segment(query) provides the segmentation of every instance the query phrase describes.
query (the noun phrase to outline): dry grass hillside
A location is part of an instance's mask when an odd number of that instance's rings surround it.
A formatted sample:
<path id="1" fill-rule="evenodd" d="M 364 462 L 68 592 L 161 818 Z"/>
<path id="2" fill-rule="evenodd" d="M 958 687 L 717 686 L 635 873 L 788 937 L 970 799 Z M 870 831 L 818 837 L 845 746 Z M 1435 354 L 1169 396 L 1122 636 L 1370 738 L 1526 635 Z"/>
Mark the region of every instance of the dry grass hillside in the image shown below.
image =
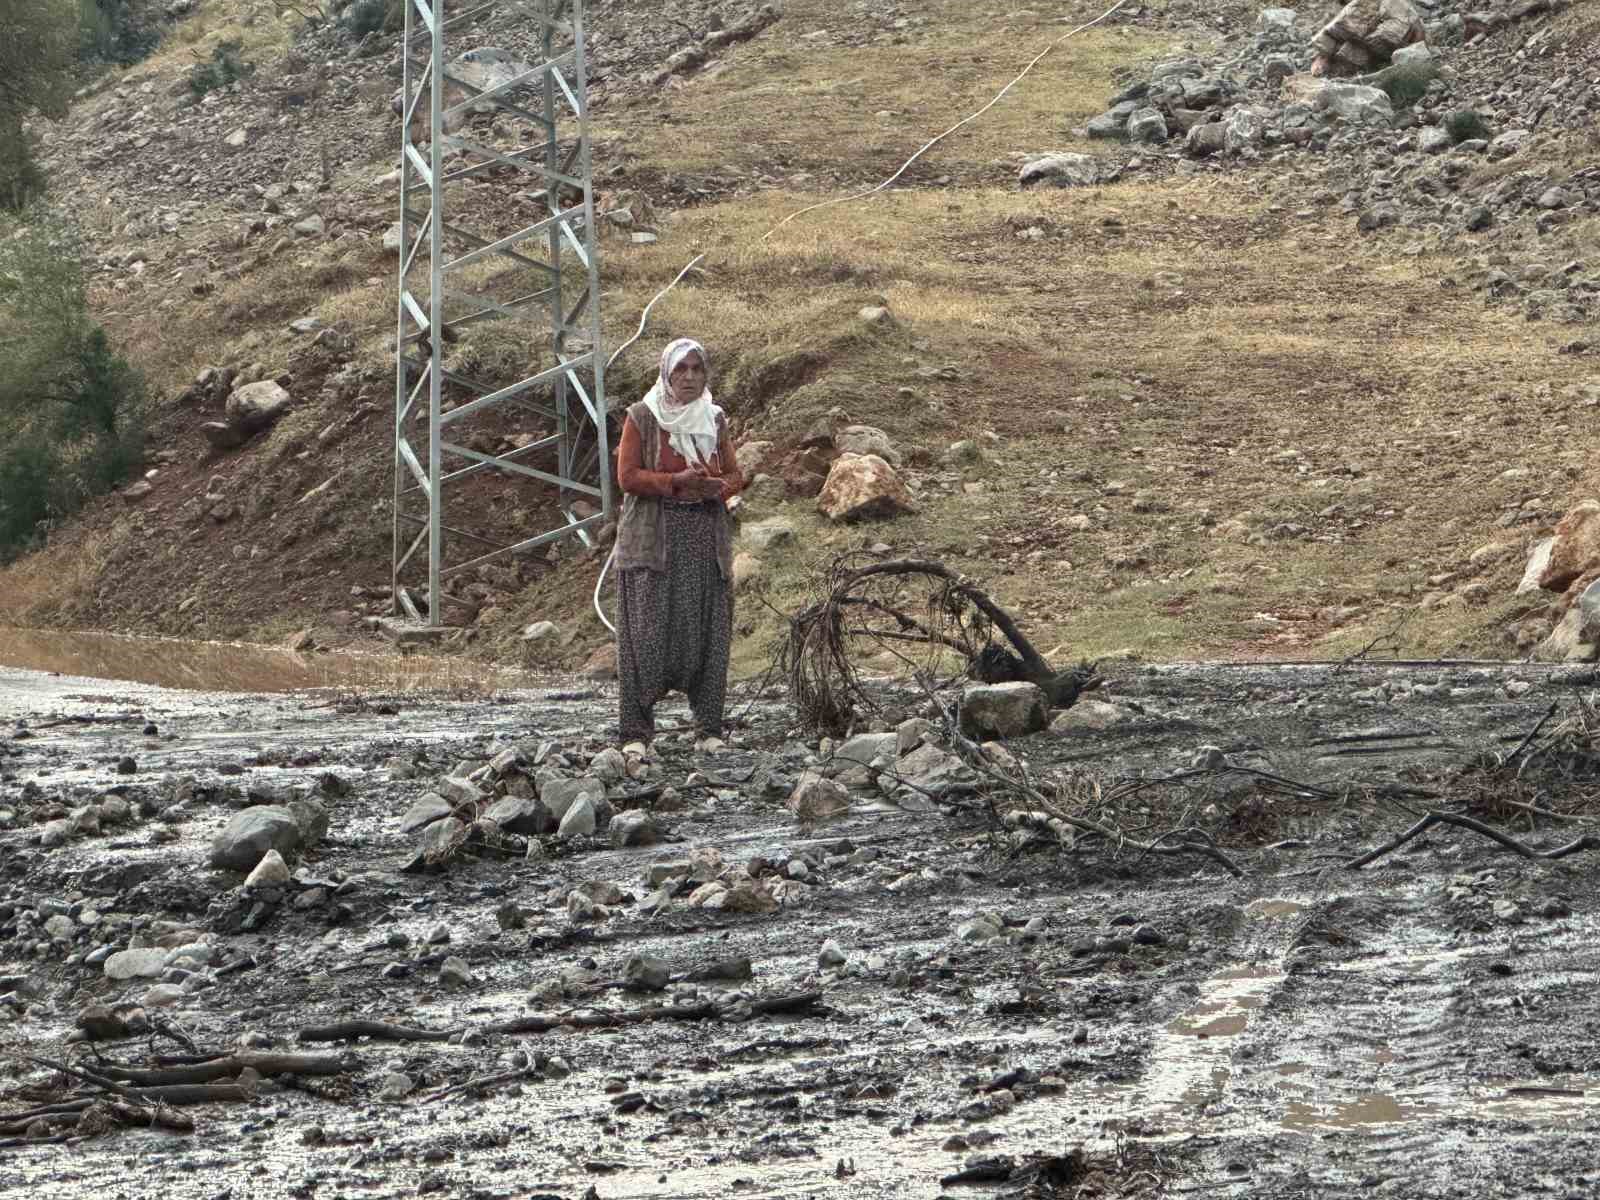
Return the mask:
<path id="1" fill-rule="evenodd" d="M 1076 135 L 1134 65 L 1215 49 L 1218 18 L 1255 9 L 1146 3 L 1139 18 L 1068 40 L 1001 105 L 933 151 L 891 192 L 766 231 L 794 210 L 888 176 L 922 142 L 977 107 L 1091 3 L 998 15 L 958 0 L 911 0 L 879 6 L 788 0 L 779 22 L 705 72 L 658 88 L 604 88 L 596 113 L 596 170 L 605 191 L 643 193 L 660 213 L 658 243 L 605 242 L 606 323 L 620 340 L 649 298 L 698 253 L 705 269 L 660 304 L 649 336 L 611 378 L 615 403 L 630 401 L 651 373 L 653 346 L 685 334 L 708 343 L 716 386 L 741 435 L 790 446 L 822 419 L 881 427 L 904 453 L 921 512 L 871 526 L 829 526 L 806 500 L 758 499 L 751 516 L 791 519 L 798 542 L 766 554 L 765 603 L 743 601 L 741 664 L 756 669 L 784 610 L 807 593 L 818 560 L 866 545 L 939 558 L 984 580 L 1043 646 L 1077 658 L 1131 651 L 1149 658 L 1337 658 L 1371 645 L 1402 655 L 1514 653 L 1504 627 L 1531 609 L 1512 597 L 1528 548 L 1592 479 L 1587 437 L 1594 411 L 1569 327 L 1529 321 L 1449 282 L 1459 257 L 1395 236 L 1362 238 L 1313 163 L 1188 172 L 1160 151 L 1106 187 L 1019 191 L 1022 158 L 1046 150 L 1128 154 Z M 210 191 L 208 169 L 172 175 L 186 206 L 177 234 L 130 235 L 131 222 L 161 209 L 94 138 L 118 102 L 104 89 L 80 103 L 56 142 L 57 174 L 74 172 L 82 218 L 107 256 L 137 241 L 158 256 L 139 281 L 107 270 L 95 303 L 167 399 L 156 417 L 157 492 L 139 508 L 108 497 L 0 579 L 0 621 L 268 639 L 311 625 L 325 644 L 368 637 L 352 588 L 386 584 L 393 259 L 382 251 L 396 138 L 383 59 L 318 112 L 262 119 L 263 159 Z M 520 659 L 522 626 L 549 617 L 564 629 L 558 660 L 577 664 L 605 638 L 587 603 L 599 562 L 569 551 L 475 581 L 476 653 Z M 193 399 L 177 399 L 202 367 L 227 362 L 293 375 L 298 409 L 266 438 L 219 460 L 207 456 Z M 279 230 L 250 231 L 260 186 L 314 177 L 319 137 L 336 147 L 328 188 L 304 195 L 330 223 L 326 239 L 282 242 Z M 151 82 L 151 104 L 251 6 L 206 3 L 121 90 Z M 473 334 L 457 351 L 482 372 L 509 374 L 529 361 L 526 332 L 504 325 Z M 473 494 L 479 520 L 505 530 L 534 519 L 548 499 L 506 480 Z M 242 28 L 248 53 L 264 62 L 299 53 L 288 26 L 262 18 Z M 313 314 L 349 335 L 347 351 L 309 346 L 286 322 Z M 980 443 L 982 462 L 946 467 L 943 452 L 963 438 Z M 594 4 L 592 25 L 643 18 L 625 5 Z M 1600 222 L 1589 216 L 1561 236 L 1592 245 Z M 886 303 L 894 323 L 868 327 L 857 312 Z M 858 36 L 869 17 L 890 35 Z"/>

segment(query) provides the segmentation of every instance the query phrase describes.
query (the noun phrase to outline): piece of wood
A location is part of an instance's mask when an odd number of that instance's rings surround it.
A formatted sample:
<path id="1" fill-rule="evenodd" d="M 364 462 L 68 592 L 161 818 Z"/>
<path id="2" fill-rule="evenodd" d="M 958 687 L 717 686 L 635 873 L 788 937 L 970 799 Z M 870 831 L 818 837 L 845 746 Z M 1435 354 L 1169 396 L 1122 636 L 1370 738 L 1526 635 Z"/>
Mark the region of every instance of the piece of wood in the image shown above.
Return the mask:
<path id="1" fill-rule="evenodd" d="M 1561 859 L 1583 851 L 1600 849 L 1600 836 L 1586 835 L 1568 844 L 1545 851 L 1537 850 L 1475 819 L 1451 813 L 1429 812 L 1408 829 L 1388 842 L 1344 864 L 1346 869 L 1353 870 L 1361 869 L 1410 842 L 1434 826 L 1445 825 L 1461 828 L 1477 833 L 1526 858 L 1550 861 Z"/>
<path id="2" fill-rule="evenodd" d="M 757 1000 L 718 1003 L 709 1001 L 695 1004 L 671 1005 L 635 1010 L 609 1011 L 595 1009 L 565 1014 L 536 1014 L 486 1026 L 488 1032 L 506 1034 L 541 1033 L 564 1028 L 605 1028 L 658 1021 L 692 1021 L 720 1019 L 731 1015 L 747 1013 L 752 1016 L 805 1013 L 815 1009 L 821 1000 L 822 992 L 808 992 Z"/>
<path id="3" fill-rule="evenodd" d="M 283 1075 L 336 1075 L 344 1072 L 348 1066 L 341 1057 L 333 1055 L 304 1055 L 242 1051 L 200 1063 L 149 1069 L 124 1067 L 112 1064 L 100 1068 L 107 1078 L 141 1087 L 206 1083 L 237 1077 L 242 1070 L 251 1069 L 264 1077 Z"/>
<path id="4" fill-rule="evenodd" d="M 461 1029 L 453 1029 L 433 1031 L 369 1019 L 351 1019 L 331 1024 L 304 1028 L 297 1035 L 300 1042 L 352 1041 L 363 1036 L 381 1040 L 411 1042 L 434 1042 L 445 1041 L 459 1033 Z"/>
<path id="5" fill-rule="evenodd" d="M 477 1090 L 515 1081 L 534 1080 L 539 1078 L 532 1068 L 525 1067 L 468 1080 L 433 1093 L 423 1099 L 422 1103 L 432 1103 L 458 1093 Z"/>

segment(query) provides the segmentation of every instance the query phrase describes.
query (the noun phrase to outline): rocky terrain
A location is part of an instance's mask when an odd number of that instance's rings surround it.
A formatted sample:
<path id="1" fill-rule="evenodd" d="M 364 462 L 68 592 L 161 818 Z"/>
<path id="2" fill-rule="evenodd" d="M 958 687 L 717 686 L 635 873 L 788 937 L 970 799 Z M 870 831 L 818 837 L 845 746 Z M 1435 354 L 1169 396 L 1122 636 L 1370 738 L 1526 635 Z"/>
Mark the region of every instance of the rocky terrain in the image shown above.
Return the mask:
<path id="1" fill-rule="evenodd" d="M 1592 171 L 1594 22 L 1583 6 L 1424 4 L 1431 49 L 1380 79 L 1310 82 L 1306 39 L 1326 12 L 1235 4 L 1134 4 L 1055 54 L 1000 108 L 914 166 L 894 198 L 821 218 L 788 226 L 770 262 L 749 247 L 795 205 L 885 179 L 929 133 L 974 110 L 1019 66 L 1018 46 L 1044 45 L 1100 8 L 987 17 L 945 4 L 640 6 L 592 4 L 596 157 L 616 336 L 692 253 L 724 246 L 656 315 L 660 334 L 727 328 L 710 339 L 715 375 L 755 475 L 749 518 L 795 534 L 747 541 L 742 581 L 785 608 L 804 590 L 813 556 L 873 545 L 930 553 L 987 576 L 1044 634 L 1094 654 L 1141 646 L 1159 653 L 1341 656 L 1401 626 L 1411 652 L 1586 654 L 1596 640 L 1580 628 L 1550 640 L 1592 578 L 1593 561 L 1548 594 L 1516 587 L 1544 539 L 1599 484 L 1574 439 L 1600 388 L 1589 370 L 1597 183 Z M 276 18 L 259 6 L 203 0 L 177 7 L 151 60 L 88 85 L 67 121 L 43 130 L 48 165 L 95 247 L 95 306 L 157 386 L 148 476 L 52 534 L 49 548 L 7 571 L 5 621 L 334 645 L 375 638 L 370 621 L 389 610 L 386 472 L 391 368 L 396 50 L 392 36 Z M 445 607 L 477 655 L 604 672 L 604 631 L 585 608 L 599 562 L 563 546 L 454 584 Z M 549 496 L 488 480 L 461 500 L 475 529 L 509 536 L 547 519 Z M 521 368 L 517 331 L 489 329 L 458 347 L 456 364 L 490 378 Z M 845 503 L 815 501 L 841 457 L 878 457 Z M 475 24 L 472 40 L 526 54 L 526 31 L 503 12 Z M 514 415 L 471 431 L 476 446 L 502 449 L 541 432 Z M 754 667 L 775 623 L 756 601 L 741 622 L 741 658 Z M 611 390 L 624 399 L 643 387 L 651 357 L 641 349 L 618 364 Z M 509 220 L 512 197 L 484 188 L 477 217 Z M 478 137 L 515 140 L 515 125 L 484 116 Z M 854 143 L 843 134 L 867 113 L 877 125 Z M 926 91 L 935 63 L 950 86 Z"/>
<path id="2" fill-rule="evenodd" d="M 623 754 L 593 734 L 612 704 L 599 694 L 536 688 L 471 701 L 339 692 L 211 693 L 7 670 L 0 682 L 12 720 L 0 745 L 0 1123 L 6 1126 L 0 1185 L 46 1198 L 126 1186 L 130 1160 L 184 1197 L 230 1192 L 581 1196 L 1002 1195 L 1463 1196 L 1588 1195 L 1594 1181 L 1596 1038 L 1587 997 L 1594 931 L 1592 669 L 1355 665 L 1339 668 L 1130 667 L 1043 732 L 988 747 L 990 767 L 1026 777 L 1068 817 L 1120 827 L 1132 841 L 1183 828 L 1164 855 L 1069 836 L 959 759 L 914 698 L 887 690 L 875 732 L 835 745 L 800 736 L 783 701 L 746 695 L 726 747 L 702 756 L 669 729 L 650 755 Z M 1354 858 L 1400 834 L 1423 809 L 1468 816 L 1537 850 L 1582 843 L 1557 862 L 1518 858 L 1469 828 L 1441 827 L 1358 870 Z M 138 1127 L 154 1094 L 168 1100 L 153 1130 Z"/>

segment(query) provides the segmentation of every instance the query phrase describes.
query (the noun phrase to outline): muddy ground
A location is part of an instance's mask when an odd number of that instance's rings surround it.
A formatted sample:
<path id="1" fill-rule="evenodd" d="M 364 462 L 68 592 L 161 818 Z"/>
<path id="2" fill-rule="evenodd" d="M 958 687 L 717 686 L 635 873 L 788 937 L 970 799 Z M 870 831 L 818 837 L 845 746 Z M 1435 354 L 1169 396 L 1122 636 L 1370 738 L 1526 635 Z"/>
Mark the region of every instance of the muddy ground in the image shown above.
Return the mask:
<path id="1" fill-rule="evenodd" d="M 754 703 L 724 751 L 707 757 L 669 733 L 659 744 L 658 779 L 683 790 L 683 808 L 657 813 L 669 843 L 619 851 L 604 838 L 544 842 L 545 858 L 457 860 L 440 873 L 401 873 L 414 850 L 397 819 L 442 772 L 511 747 L 586 760 L 608 737 L 608 696 L 536 687 L 471 701 L 307 690 L 237 695 L 0 668 L 0 804 L 13 818 L 0 852 L 0 1043 L 10 1055 L 146 1065 L 183 1047 L 159 1032 L 91 1048 L 66 1044 L 81 1010 L 145 996 L 159 980 L 114 983 L 85 958 L 133 939 L 216 948 L 152 1015 L 204 1053 L 238 1046 L 349 1054 L 346 1074 L 261 1082 L 253 1100 L 190 1107 L 193 1134 L 121 1130 L 82 1140 L 0 1148 L 0 1192 L 37 1197 L 455 1196 L 568 1198 L 1015 1195 L 1586 1197 L 1600 1193 L 1595 853 L 1529 862 L 1468 831 L 1435 831 L 1359 872 L 1342 865 L 1414 820 L 1374 787 L 1436 788 L 1461 809 L 1469 763 L 1516 749 L 1556 702 L 1565 721 L 1594 689 L 1595 674 L 1554 667 L 1360 664 L 1345 666 L 1121 666 L 1107 694 L 1137 718 L 1104 733 L 1042 734 L 1013 744 L 1037 777 L 1153 778 L 1187 770 L 1214 745 L 1230 766 L 1127 800 L 1118 816 L 1130 826 L 1186 820 L 1208 830 L 1245 871 L 1236 879 L 1207 858 L 1009 846 L 979 803 L 912 814 L 865 802 L 824 828 L 797 828 L 771 775 L 793 776 L 805 753 L 781 696 Z M 300 789 L 322 793 L 332 806 L 331 834 L 302 864 L 319 902 L 278 907 L 252 932 L 237 932 L 241 876 L 206 868 L 208 842 L 238 806 Z M 804 877 L 802 893 L 771 913 L 691 909 L 682 892 L 647 916 L 647 868 L 704 849 Z M 797 1013 L 672 1020 L 524 1035 L 484 1032 L 510 1018 L 820 994 Z M 1581 809 L 1583 756 L 1533 760 L 1521 783 L 1489 773 L 1472 810 L 1497 788 L 1539 808 Z M 36 818 L 112 791 L 132 805 L 130 823 L 44 851 Z M 358 1016 L 457 1034 L 451 1041 L 300 1045 L 301 1029 Z M 59 1096 L 71 1082 L 14 1057 L 0 1069 L 0 1117 Z M 1586 827 L 1500 808 L 1496 825 L 1541 848 L 1569 841 Z M 664 959 L 674 976 L 665 993 L 637 995 L 616 987 L 633 955 Z M 569 892 L 588 883 L 617 885 L 598 919 L 569 916 Z M 1006 1182 L 942 1183 L 979 1161 L 1034 1165 Z M 743 956 L 751 978 L 694 981 L 707 967 Z M 45 937 L 28 913 L 74 917 L 67 940 Z M 441 982 L 447 956 L 466 961 L 471 983 Z M 1337 796 L 1300 794 L 1254 771 L 1317 785 Z M 448 1086 L 509 1073 L 517 1077 L 439 1098 Z M 525 914 L 526 928 L 501 928 L 508 902 Z"/>

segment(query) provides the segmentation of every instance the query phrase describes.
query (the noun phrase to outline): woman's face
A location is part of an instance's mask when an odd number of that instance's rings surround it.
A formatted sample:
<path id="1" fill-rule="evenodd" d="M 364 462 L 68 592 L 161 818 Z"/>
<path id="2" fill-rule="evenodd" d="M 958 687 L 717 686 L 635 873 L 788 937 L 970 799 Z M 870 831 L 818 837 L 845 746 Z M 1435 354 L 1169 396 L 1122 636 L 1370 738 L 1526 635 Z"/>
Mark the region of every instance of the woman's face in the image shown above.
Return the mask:
<path id="1" fill-rule="evenodd" d="M 668 382 L 675 400 L 682 404 L 687 404 L 699 398 L 706 385 L 706 372 L 704 363 L 700 354 L 691 352 L 671 370 Z"/>

